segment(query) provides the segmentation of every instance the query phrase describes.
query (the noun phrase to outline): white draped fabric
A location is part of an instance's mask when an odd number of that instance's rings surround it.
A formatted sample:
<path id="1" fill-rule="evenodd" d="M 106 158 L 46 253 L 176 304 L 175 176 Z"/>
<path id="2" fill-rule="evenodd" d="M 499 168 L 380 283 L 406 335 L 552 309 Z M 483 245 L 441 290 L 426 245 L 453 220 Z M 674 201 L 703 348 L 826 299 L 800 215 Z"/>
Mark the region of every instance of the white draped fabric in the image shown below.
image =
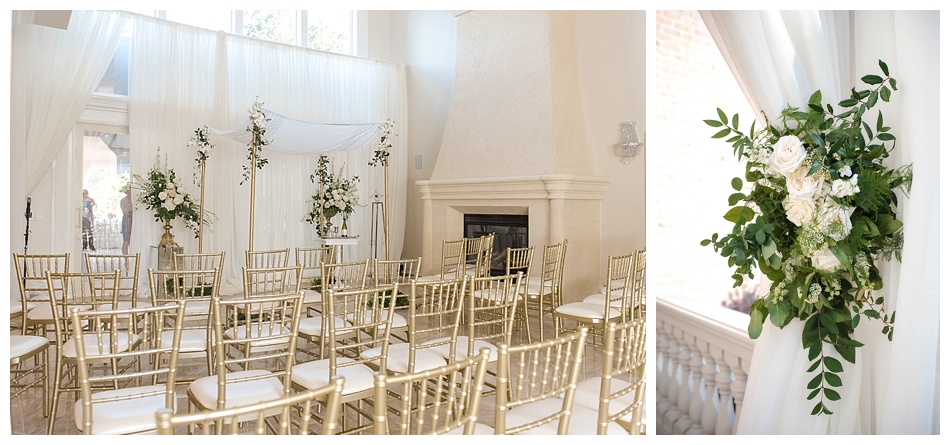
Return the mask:
<path id="1" fill-rule="evenodd" d="M 366 144 L 375 136 L 378 136 L 380 123 L 356 124 L 328 124 L 308 122 L 286 117 L 270 110 L 264 109 L 263 111 L 268 120 L 266 138 L 270 143 L 266 145 L 265 150 L 291 154 L 317 154 L 366 148 Z M 248 120 L 241 125 L 230 130 L 217 130 L 209 127 L 209 135 L 229 138 L 246 145 L 251 142 L 252 136 L 246 129 L 250 127 L 252 121 Z"/>
<path id="2" fill-rule="evenodd" d="M 68 141 L 79 117 L 87 105 L 113 54 L 122 31 L 129 18 L 128 13 L 93 11 L 72 11 L 68 30 L 32 24 L 35 11 L 13 11 L 11 84 L 17 86 L 10 91 L 10 222 L 12 251 L 22 252 L 25 226 L 24 211 L 27 197 L 33 194 L 45 177 L 50 176 L 52 188 L 58 196 L 72 196 L 79 203 L 79 182 L 70 180 L 73 171 L 71 145 Z M 71 251 L 78 243 L 78 206 L 69 205 L 70 212 L 62 208 L 47 213 L 51 225 L 58 228 L 47 243 L 54 252 Z M 54 208 L 50 203 L 34 202 L 35 208 Z M 14 290 L 16 281 L 14 277 L 10 282 Z M 36 246 L 35 237 L 29 244 Z M 11 278 L 15 276 L 11 263 Z M 74 266 L 78 265 L 79 258 L 75 258 Z"/>
<path id="3" fill-rule="evenodd" d="M 337 140 L 337 145 L 361 145 L 361 149 L 328 153 L 336 169 L 342 168 L 346 176 L 358 176 L 360 206 L 347 222 L 351 233 L 360 236 L 360 243 L 345 253 L 352 258 L 370 258 L 371 195 L 384 192 L 383 169 L 367 165 L 376 146 L 373 124 L 392 118 L 397 133 L 390 158 L 390 256 L 398 258 L 402 249 L 405 215 L 407 154 L 405 148 L 408 133 L 404 68 L 394 63 L 321 52 L 200 29 L 133 14 L 134 28 L 130 68 L 130 127 L 133 173 L 143 175 L 154 165 L 156 152 L 167 156 L 167 164 L 187 179 L 194 171 L 196 152 L 186 146 L 195 129 L 204 125 L 216 129 L 245 129 L 249 109 L 255 100 L 287 119 L 269 123 L 265 139 L 272 141 L 259 154 L 269 162 L 256 172 L 253 249 L 258 250 L 312 246 L 318 243 L 314 227 L 304 221 L 316 186 L 310 181 L 318 156 L 312 151 L 321 145 L 310 123 L 341 124 L 340 129 L 362 128 L 358 138 L 334 132 L 319 135 Z M 246 143 L 225 137 L 214 137 L 215 148 L 206 164 L 205 205 L 218 219 L 204 233 L 203 252 L 227 251 L 222 292 L 239 292 L 245 251 L 249 246 L 250 184 L 242 178 L 242 166 L 249 166 Z M 147 252 L 147 240 L 159 241 L 161 225 L 145 214 L 134 219 L 135 251 Z M 179 223 L 173 232 L 185 251 L 197 252 L 197 240 Z M 199 198 L 199 187 L 185 183 L 195 200 Z M 382 256 L 382 233 L 380 229 L 378 252 Z M 303 133 L 282 130 L 307 127 Z"/>
<path id="4" fill-rule="evenodd" d="M 801 325 L 792 324 L 781 331 L 769 325 L 756 342 L 744 401 L 737 423 L 737 434 L 797 433 L 802 434 L 939 434 L 939 219 L 934 209 L 939 208 L 939 49 L 939 13 L 931 11 L 838 11 L 704 11 L 700 13 L 754 108 L 774 117 L 786 104 L 803 107 L 812 91 L 820 88 L 826 101 L 842 100 L 863 74 L 876 73 L 878 58 L 887 63 L 900 88 L 882 108 L 886 121 L 899 141 L 888 162 L 890 166 L 914 164 L 914 184 L 910 197 L 900 197 L 898 215 L 906 225 L 902 262 L 879 263 L 885 283 L 886 310 L 899 312 L 893 341 L 887 341 L 874 321 L 863 320 L 855 336 L 866 345 L 860 349 L 856 366 L 844 375 L 846 388 L 832 418 L 809 415 L 814 403 L 805 400 L 806 393 L 803 375 L 808 366 L 800 342 Z"/>

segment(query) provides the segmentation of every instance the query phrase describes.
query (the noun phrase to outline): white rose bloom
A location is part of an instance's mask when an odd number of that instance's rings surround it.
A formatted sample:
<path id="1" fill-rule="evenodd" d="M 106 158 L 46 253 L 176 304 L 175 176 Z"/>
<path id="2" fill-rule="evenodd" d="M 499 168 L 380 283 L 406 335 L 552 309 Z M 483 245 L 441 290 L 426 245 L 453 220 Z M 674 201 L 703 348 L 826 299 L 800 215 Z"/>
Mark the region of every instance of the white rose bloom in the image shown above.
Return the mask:
<path id="1" fill-rule="evenodd" d="M 845 238 L 853 228 L 850 218 L 855 210 L 854 207 L 843 206 L 829 199 L 819 212 L 819 217 L 822 227 L 828 228 L 828 236 L 836 241 L 840 241 Z M 841 229 L 832 228 L 833 225 Z"/>
<path id="2" fill-rule="evenodd" d="M 182 197 L 180 195 L 175 197 L 174 197 L 173 201 L 175 205 L 183 204 L 181 203 L 184 201 Z"/>
<path id="3" fill-rule="evenodd" d="M 788 176 L 800 167 L 806 158 L 806 152 L 799 139 L 795 136 L 788 135 L 781 138 L 775 143 L 769 164 L 772 170 L 786 176 Z"/>
<path id="4" fill-rule="evenodd" d="M 783 206 L 786 211 L 786 217 L 794 224 L 799 227 L 803 226 L 806 222 L 810 221 L 815 211 L 815 203 L 812 199 L 805 200 L 788 197 L 783 202 Z"/>
<path id="5" fill-rule="evenodd" d="M 826 246 L 822 251 L 816 254 L 812 258 L 812 266 L 822 271 L 833 272 L 837 270 L 841 267 L 841 263 Z"/>
<path id="6" fill-rule="evenodd" d="M 819 174 L 808 175 L 808 169 L 803 167 L 798 169 L 787 177 L 786 185 L 790 197 L 794 199 L 805 200 L 812 200 L 820 193 L 823 179 Z"/>
<path id="7" fill-rule="evenodd" d="M 166 210 L 170 211 L 174 210 L 176 206 L 175 206 L 174 202 L 170 201 L 165 201 L 163 205 L 163 206 Z"/>
<path id="8" fill-rule="evenodd" d="M 167 195 L 170 197 L 175 197 L 177 194 L 175 190 L 174 189 L 171 189 L 167 190 Z"/>
<path id="9" fill-rule="evenodd" d="M 166 192 L 162 191 L 161 193 L 160 191 L 158 195 L 159 199 L 164 200 L 168 197 L 168 194 Z"/>

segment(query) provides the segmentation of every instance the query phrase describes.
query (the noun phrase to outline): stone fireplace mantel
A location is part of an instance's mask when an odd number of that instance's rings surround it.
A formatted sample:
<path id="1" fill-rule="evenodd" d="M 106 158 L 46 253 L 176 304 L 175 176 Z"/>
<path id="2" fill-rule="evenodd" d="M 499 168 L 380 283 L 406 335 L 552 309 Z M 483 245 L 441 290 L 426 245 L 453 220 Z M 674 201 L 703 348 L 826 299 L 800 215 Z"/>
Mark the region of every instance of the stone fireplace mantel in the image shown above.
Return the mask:
<path id="1" fill-rule="evenodd" d="M 564 302 L 579 301 L 600 286 L 600 204 L 608 185 L 608 179 L 603 177 L 552 174 L 535 176 L 471 178 L 448 180 L 426 180 L 417 182 L 424 204 L 423 251 L 423 274 L 435 273 L 438 267 L 437 261 L 441 256 L 441 241 L 462 238 L 465 213 L 529 215 L 529 245 L 535 246 L 534 264 L 540 265 L 544 246 L 568 238 L 567 267 L 564 277 Z M 541 267 L 533 268 L 532 275 L 538 276 Z"/>

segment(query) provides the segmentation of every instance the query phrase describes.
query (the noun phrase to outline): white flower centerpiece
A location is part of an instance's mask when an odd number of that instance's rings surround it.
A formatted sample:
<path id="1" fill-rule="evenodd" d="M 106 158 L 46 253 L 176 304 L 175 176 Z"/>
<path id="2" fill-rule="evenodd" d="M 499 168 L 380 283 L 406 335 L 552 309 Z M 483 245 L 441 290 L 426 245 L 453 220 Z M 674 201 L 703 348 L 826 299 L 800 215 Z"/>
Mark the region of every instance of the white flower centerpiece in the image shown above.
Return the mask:
<path id="1" fill-rule="evenodd" d="M 913 178 L 910 164 L 891 170 L 883 162 L 897 144 L 879 111 L 876 122 L 865 122 L 862 117 L 881 100 L 888 102 L 897 85 L 882 60 L 879 64 L 883 75 L 868 75 L 861 78 L 870 88 L 859 91 L 852 89 L 851 97 L 838 103 L 838 111 L 830 104 L 823 104 L 819 90 L 809 98 L 807 110 L 789 107 L 781 113 L 779 126 L 766 122 L 766 128 L 756 132 L 754 122 L 747 135 L 738 129 L 738 114 L 730 119 L 718 108 L 718 119 L 704 120 L 711 127 L 722 128 L 712 138 L 728 138 L 738 159 L 746 164 L 745 180 L 734 178 L 725 219 L 735 224 L 731 232 L 721 237 L 715 233 L 700 244 L 710 245 L 734 267 L 735 288 L 757 268 L 772 281 L 769 293 L 751 304 L 749 334 L 752 339 L 760 335 L 766 318 L 781 329 L 795 319 L 803 320 L 802 343 L 812 364 L 806 372 L 815 374 L 807 386 L 807 400 L 817 400 L 811 414 L 832 414 L 826 402 L 840 399 L 842 363 L 825 352 L 821 345 L 830 345 L 844 359 L 854 364 L 856 349 L 863 345 L 853 337 L 861 317 L 879 320 L 888 339 L 892 338 L 896 313 L 887 314 L 883 295 L 871 295 L 884 287 L 875 260 L 899 259 L 903 240 L 902 224 L 896 214 L 898 188 L 908 195 Z"/>
<path id="2" fill-rule="evenodd" d="M 359 180 L 358 175 L 348 179 L 343 176 L 343 166 L 334 175 L 328 157 L 320 155 L 317 168 L 310 178 L 312 183 L 319 184 L 316 192 L 311 198 L 312 203 L 310 211 L 305 220 L 315 226 L 319 236 L 326 237 L 329 233 L 331 226 L 330 219 L 339 214 L 346 218 L 359 205 L 357 184 Z"/>
<path id="3" fill-rule="evenodd" d="M 170 232 L 172 220 L 180 219 L 184 222 L 186 227 L 195 231 L 197 236 L 199 220 L 204 215 L 204 222 L 208 223 L 212 216 L 206 212 L 202 212 L 200 207 L 196 205 L 191 197 L 179 181 L 174 170 L 167 167 L 167 160 L 159 166 L 159 157 L 157 156 L 155 166 L 150 170 L 145 178 L 138 175 L 133 176 L 132 187 L 139 190 L 136 199 L 136 203 L 153 212 L 155 220 L 164 223 L 165 233 L 162 239 L 162 243 L 169 244 L 174 242 Z"/>

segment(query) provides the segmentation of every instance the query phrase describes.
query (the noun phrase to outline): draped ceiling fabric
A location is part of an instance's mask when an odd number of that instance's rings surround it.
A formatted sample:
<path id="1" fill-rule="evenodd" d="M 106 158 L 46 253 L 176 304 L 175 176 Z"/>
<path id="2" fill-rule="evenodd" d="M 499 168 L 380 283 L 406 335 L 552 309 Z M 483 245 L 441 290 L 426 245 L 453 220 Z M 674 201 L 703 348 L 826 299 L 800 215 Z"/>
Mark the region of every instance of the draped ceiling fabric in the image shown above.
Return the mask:
<path id="1" fill-rule="evenodd" d="M 802 107 L 815 89 L 821 89 L 826 102 L 844 99 L 862 75 L 878 72 L 878 59 L 885 61 L 899 86 L 889 103 L 878 104 L 898 143 L 885 163 L 891 168 L 913 163 L 914 183 L 909 196 L 899 195 L 897 213 L 904 224 L 905 237 L 901 262 L 878 262 L 885 285 L 886 312 L 898 312 L 893 341 L 888 341 L 873 320 L 862 320 L 855 337 L 864 343 L 854 371 L 843 376 L 850 381 L 834 416 L 809 416 L 813 403 L 805 400 L 804 374 L 808 366 L 800 341 L 800 325 L 790 325 L 782 331 L 768 324 L 756 343 L 743 404 L 737 420 L 738 434 L 939 434 L 939 249 L 939 169 L 939 11 L 700 11 L 701 16 L 754 109 L 773 117 L 787 105 Z"/>
<path id="2" fill-rule="evenodd" d="M 380 123 L 354 124 L 331 124 L 307 122 L 286 117 L 265 108 L 264 113 L 269 120 L 266 126 L 265 140 L 271 141 L 263 149 L 292 154 L 315 154 L 353 150 L 363 148 L 377 134 Z M 241 125 L 230 130 L 217 130 L 209 127 L 209 134 L 229 138 L 246 145 L 251 142 L 252 134 L 245 129 L 251 127 L 251 121 L 247 120 Z"/>

